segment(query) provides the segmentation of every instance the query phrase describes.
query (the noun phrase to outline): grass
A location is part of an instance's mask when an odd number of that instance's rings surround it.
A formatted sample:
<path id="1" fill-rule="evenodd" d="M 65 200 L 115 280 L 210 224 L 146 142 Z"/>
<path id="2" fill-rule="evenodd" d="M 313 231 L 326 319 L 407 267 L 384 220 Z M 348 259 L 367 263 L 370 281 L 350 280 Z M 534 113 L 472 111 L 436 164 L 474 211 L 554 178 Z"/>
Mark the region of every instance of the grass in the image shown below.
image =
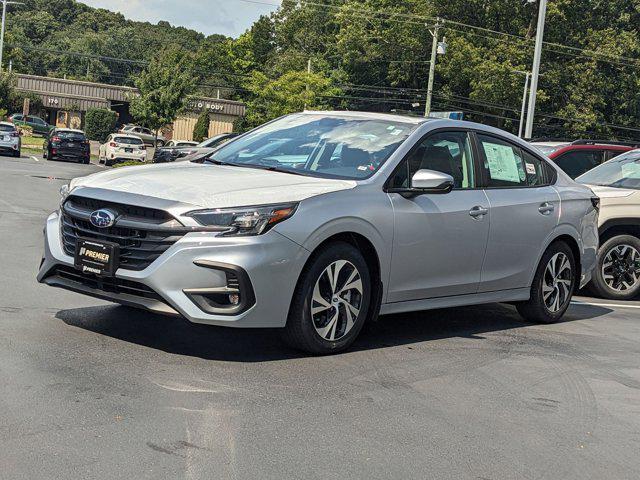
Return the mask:
<path id="1" fill-rule="evenodd" d="M 22 136 L 22 145 L 24 149 L 37 150 L 42 151 L 44 142 L 44 138 L 35 136 Z"/>
<path id="2" fill-rule="evenodd" d="M 148 164 L 146 162 L 132 161 L 127 161 L 125 162 L 117 163 L 113 165 L 113 168 L 116 168 L 130 166 L 139 166 Z"/>

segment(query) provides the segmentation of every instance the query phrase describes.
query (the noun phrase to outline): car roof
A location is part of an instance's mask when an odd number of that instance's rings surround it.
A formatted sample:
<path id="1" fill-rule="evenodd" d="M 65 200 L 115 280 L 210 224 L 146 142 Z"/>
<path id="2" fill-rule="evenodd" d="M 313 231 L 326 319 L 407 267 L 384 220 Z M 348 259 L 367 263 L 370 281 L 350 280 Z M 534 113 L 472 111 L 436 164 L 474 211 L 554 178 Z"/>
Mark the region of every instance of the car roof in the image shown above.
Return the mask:
<path id="1" fill-rule="evenodd" d="M 55 128 L 56 133 L 57 132 L 61 132 L 78 133 L 85 134 L 85 132 L 81 130 L 77 129 L 65 128 Z"/>
<path id="2" fill-rule="evenodd" d="M 13 123 L 4 121 L 0 121 L 0 125 L 10 126 L 15 127 L 15 125 Z"/>
<path id="3" fill-rule="evenodd" d="M 621 153 L 629 151 L 634 150 L 634 147 L 621 145 L 605 144 L 581 144 L 579 145 L 569 144 L 552 152 L 548 154 L 549 158 L 553 159 L 565 153 L 575 151 L 591 151 L 589 150 L 608 151 L 621 152 Z"/>
<path id="4" fill-rule="evenodd" d="M 112 135 L 115 137 L 124 138 L 128 138 L 140 140 L 143 141 L 136 135 L 129 134 L 123 133 L 114 133 L 110 135 Z"/>
<path id="5" fill-rule="evenodd" d="M 357 118 L 373 120 L 400 121 L 405 123 L 420 124 L 430 121 L 434 121 L 439 119 L 396 114 L 372 112 L 354 111 L 314 111 L 306 110 L 300 113 L 306 115 L 315 115 L 338 116 L 350 118 Z"/>

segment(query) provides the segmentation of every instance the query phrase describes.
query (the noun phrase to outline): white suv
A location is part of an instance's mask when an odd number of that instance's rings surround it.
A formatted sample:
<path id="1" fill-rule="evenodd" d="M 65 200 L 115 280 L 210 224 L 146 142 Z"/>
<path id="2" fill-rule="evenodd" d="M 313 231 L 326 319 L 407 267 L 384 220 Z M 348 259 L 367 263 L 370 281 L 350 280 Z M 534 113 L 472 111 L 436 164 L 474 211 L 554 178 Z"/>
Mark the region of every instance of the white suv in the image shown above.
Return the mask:
<path id="1" fill-rule="evenodd" d="M 128 161 L 132 161 L 145 162 L 147 155 L 146 147 L 141 139 L 136 136 L 124 134 L 111 134 L 99 148 L 99 163 L 103 163 L 107 166 L 111 166 L 117 163 Z"/>

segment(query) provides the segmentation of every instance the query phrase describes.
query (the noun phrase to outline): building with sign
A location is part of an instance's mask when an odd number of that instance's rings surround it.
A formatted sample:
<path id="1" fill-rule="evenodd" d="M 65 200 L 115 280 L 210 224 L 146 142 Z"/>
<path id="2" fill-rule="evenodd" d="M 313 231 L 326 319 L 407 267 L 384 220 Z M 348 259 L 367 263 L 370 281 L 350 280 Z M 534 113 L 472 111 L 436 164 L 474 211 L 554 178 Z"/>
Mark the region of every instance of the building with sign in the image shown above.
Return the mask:
<path id="1" fill-rule="evenodd" d="M 83 128 L 86 111 L 93 108 L 109 109 L 118 113 L 118 124 L 132 123 L 133 119 L 129 112 L 129 106 L 132 98 L 139 94 L 135 88 L 82 81 L 18 74 L 16 90 L 41 96 L 43 106 L 43 119 L 52 125 L 60 127 Z M 187 112 L 178 118 L 170 128 L 169 137 L 184 140 L 191 140 L 197 118 L 202 111 L 210 111 L 210 123 L 209 132 L 210 136 L 220 133 L 231 132 L 235 120 L 245 115 L 245 104 L 230 100 L 197 97 L 190 100 Z"/>

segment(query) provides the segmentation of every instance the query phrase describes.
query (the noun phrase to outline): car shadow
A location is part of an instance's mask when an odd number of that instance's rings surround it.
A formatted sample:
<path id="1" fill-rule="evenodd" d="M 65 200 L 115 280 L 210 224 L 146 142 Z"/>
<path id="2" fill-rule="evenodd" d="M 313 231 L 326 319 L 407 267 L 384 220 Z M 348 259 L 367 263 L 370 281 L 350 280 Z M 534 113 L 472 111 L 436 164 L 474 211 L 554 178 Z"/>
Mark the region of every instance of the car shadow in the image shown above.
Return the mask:
<path id="1" fill-rule="evenodd" d="M 278 329 L 239 329 L 193 324 L 182 318 L 165 316 L 123 306 L 98 306 L 58 311 L 56 317 L 68 325 L 124 341 L 174 354 L 213 360 L 245 362 L 275 361 L 309 356 L 304 353 L 289 348 L 281 342 Z M 502 303 L 469 307 L 464 307 L 382 316 L 362 333 L 349 351 L 359 351 L 414 344 L 445 338 L 461 337 L 483 339 L 483 334 L 493 332 L 519 328 L 530 325 L 519 317 L 514 307 Z M 612 311 L 606 308 L 587 305 L 573 305 L 561 322 L 566 322 L 601 317 Z"/>

